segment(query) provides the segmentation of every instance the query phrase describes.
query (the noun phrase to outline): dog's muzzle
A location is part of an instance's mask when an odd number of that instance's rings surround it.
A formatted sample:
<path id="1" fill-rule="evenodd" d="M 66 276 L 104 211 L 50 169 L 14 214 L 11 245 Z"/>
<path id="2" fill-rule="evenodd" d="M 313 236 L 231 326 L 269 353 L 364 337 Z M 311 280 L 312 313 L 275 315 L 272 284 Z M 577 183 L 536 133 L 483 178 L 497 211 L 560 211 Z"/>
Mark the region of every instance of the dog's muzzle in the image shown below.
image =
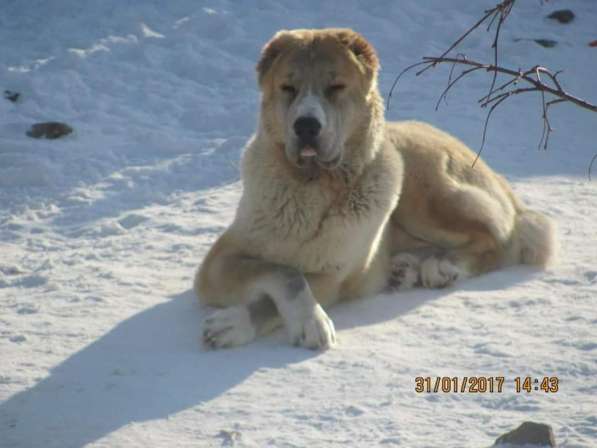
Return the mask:
<path id="1" fill-rule="evenodd" d="M 300 117 L 294 122 L 293 129 L 298 140 L 299 152 L 299 156 L 304 159 L 318 156 L 318 137 L 322 127 L 320 122 L 314 117 L 304 116 L 305 117 Z"/>

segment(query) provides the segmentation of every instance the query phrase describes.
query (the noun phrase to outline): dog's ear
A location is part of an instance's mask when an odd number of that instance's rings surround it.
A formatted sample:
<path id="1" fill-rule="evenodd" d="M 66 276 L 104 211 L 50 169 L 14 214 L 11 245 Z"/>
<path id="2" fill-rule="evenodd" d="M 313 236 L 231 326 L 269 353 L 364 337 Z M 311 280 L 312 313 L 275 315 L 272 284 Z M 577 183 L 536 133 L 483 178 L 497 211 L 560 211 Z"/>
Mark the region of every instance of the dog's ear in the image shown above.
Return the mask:
<path id="1" fill-rule="evenodd" d="M 262 85 L 265 75 L 271 67 L 276 59 L 283 51 L 292 39 L 292 35 L 290 31 L 285 30 L 281 30 L 274 35 L 273 38 L 262 48 L 260 59 L 256 67 L 259 84 Z"/>
<path id="2" fill-rule="evenodd" d="M 379 60 L 375 50 L 371 44 L 360 34 L 350 29 L 340 29 L 336 31 L 336 36 L 340 42 L 350 50 L 371 76 L 376 74 L 380 67 Z"/>

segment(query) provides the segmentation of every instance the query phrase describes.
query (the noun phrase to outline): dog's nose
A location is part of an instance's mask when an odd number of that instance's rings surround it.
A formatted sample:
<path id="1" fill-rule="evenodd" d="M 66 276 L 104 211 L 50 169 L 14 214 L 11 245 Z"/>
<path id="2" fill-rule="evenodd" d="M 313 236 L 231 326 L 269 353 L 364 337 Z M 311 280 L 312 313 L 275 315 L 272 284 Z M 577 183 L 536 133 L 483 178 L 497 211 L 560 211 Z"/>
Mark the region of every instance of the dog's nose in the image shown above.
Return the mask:
<path id="1" fill-rule="evenodd" d="M 299 139 L 304 141 L 308 141 L 312 140 L 318 136 L 321 129 L 321 124 L 316 118 L 312 117 L 300 117 L 295 121 L 293 126 L 295 133 Z"/>

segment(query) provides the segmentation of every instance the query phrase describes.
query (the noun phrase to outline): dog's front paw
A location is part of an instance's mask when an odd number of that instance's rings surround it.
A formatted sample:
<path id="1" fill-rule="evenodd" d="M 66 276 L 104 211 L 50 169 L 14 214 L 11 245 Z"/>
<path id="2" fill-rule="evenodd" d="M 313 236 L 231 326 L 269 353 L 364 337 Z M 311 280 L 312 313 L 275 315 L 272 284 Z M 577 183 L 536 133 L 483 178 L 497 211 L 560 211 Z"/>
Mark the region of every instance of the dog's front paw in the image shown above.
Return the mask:
<path id="1" fill-rule="evenodd" d="M 300 323 L 290 330 L 290 337 L 293 344 L 302 346 L 311 349 L 326 349 L 332 347 L 336 342 L 335 328 L 333 323 L 321 306 L 317 304 L 314 309 L 312 314 L 308 316 Z"/>
<path id="2" fill-rule="evenodd" d="M 255 339 L 256 335 L 256 331 L 250 317 L 248 309 L 243 306 L 235 306 L 233 307 L 217 310 L 205 318 L 203 322 L 202 340 L 205 347 L 209 349 L 213 349 L 243 345 Z"/>
<path id="3" fill-rule="evenodd" d="M 408 253 L 400 253 L 392 258 L 391 263 L 391 268 L 389 281 L 388 283 L 391 290 L 403 290 L 412 288 L 420 283 L 420 266 L 421 262 L 418 256 Z"/>
<path id="4" fill-rule="evenodd" d="M 443 288 L 452 284 L 463 277 L 464 272 L 450 260 L 445 258 L 430 257 L 423 262 L 421 266 L 421 280 L 424 287 L 431 288 Z"/>

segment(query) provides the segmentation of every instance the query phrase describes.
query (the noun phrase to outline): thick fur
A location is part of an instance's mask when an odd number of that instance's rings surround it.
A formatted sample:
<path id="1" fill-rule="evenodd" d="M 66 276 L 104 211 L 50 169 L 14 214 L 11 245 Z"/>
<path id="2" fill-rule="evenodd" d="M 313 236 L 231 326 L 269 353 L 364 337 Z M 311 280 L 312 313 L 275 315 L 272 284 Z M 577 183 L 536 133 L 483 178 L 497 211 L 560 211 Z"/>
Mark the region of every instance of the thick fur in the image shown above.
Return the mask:
<path id="1" fill-rule="evenodd" d="M 553 225 L 544 215 L 526 210 L 513 193 L 506 180 L 492 171 L 481 159 L 472 167 L 475 156 L 461 141 L 426 124 L 416 122 L 386 123 L 377 84 L 378 59 L 373 48 L 360 34 L 344 29 L 281 31 L 265 46 L 257 68 L 262 100 L 259 128 L 246 147 L 242 164 L 243 191 L 234 222 L 210 249 L 196 277 L 195 288 L 202 304 L 223 308 L 204 320 L 203 341 L 208 347 L 216 348 L 243 344 L 281 324 L 285 326 L 293 343 L 311 348 L 327 348 L 335 343 L 335 327 L 323 309 L 340 300 L 375 294 L 391 286 L 398 289 L 414 286 L 444 287 L 455 281 L 519 262 L 545 266 L 550 260 L 556 248 Z M 295 127 L 300 117 L 310 117 L 322 125 L 319 135 L 306 147 Z"/>

